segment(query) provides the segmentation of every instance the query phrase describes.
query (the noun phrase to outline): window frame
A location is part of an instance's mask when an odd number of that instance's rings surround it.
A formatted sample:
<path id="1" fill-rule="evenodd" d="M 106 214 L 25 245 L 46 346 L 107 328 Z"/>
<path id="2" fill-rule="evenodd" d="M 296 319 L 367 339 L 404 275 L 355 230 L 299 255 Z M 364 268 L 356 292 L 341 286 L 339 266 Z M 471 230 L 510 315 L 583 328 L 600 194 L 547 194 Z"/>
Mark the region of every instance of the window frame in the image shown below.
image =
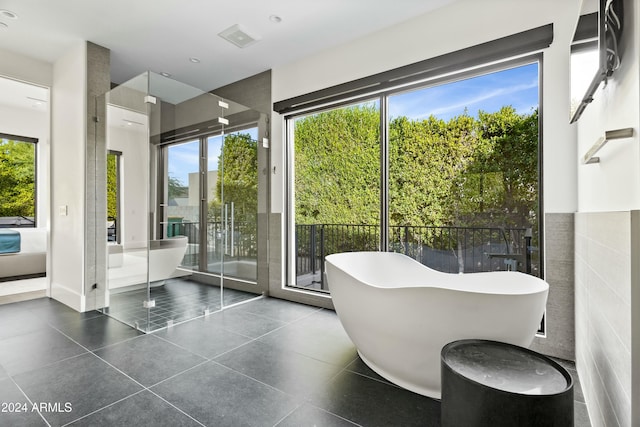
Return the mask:
<path id="1" fill-rule="evenodd" d="M 33 205 L 34 207 L 33 226 L 27 228 L 38 228 L 38 194 L 39 190 L 38 175 L 38 160 L 39 144 L 38 146 L 39 139 L 31 137 L 17 135 L 4 133 L 0 132 L 0 139 L 9 140 L 33 144 L 34 148 L 34 184 Z"/>
<path id="2" fill-rule="evenodd" d="M 284 215 L 284 274 L 280 290 L 292 296 L 291 300 L 303 302 L 309 299 L 303 295 L 312 295 L 330 300 L 330 294 L 296 287 L 295 218 L 295 192 L 294 159 L 293 154 L 295 150 L 294 125 L 296 118 L 364 102 L 378 98 L 380 109 L 380 126 L 381 174 L 380 187 L 381 221 L 381 243 L 380 250 L 388 252 L 388 216 L 389 202 L 388 179 L 389 175 L 388 106 L 388 97 L 412 90 L 429 88 L 534 63 L 538 63 L 538 159 L 537 163 L 538 185 L 538 231 L 539 271 L 540 277 L 544 279 L 544 240 L 543 131 L 543 116 L 544 55 L 541 51 L 466 68 L 461 67 L 458 71 L 435 76 L 427 79 L 418 77 L 409 82 L 403 80 L 402 84 L 383 90 L 373 91 L 353 97 L 347 95 L 343 98 L 331 103 L 316 104 L 310 107 L 290 112 L 284 116 L 285 160 L 285 195 L 286 207 Z"/>

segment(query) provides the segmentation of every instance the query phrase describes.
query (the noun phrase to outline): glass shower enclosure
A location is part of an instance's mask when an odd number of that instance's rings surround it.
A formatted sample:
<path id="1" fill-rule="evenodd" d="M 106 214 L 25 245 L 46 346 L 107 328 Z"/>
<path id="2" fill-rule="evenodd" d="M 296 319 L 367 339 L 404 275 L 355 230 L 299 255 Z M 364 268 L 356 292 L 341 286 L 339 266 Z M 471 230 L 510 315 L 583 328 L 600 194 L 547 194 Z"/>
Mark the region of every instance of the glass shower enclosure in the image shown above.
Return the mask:
<path id="1" fill-rule="evenodd" d="M 100 98 L 106 108 L 107 188 L 107 234 L 104 239 L 107 249 L 107 282 L 103 312 L 146 333 L 217 311 L 260 295 L 261 291 L 257 285 L 258 229 L 258 139 L 266 124 L 264 115 L 239 104 L 152 72 L 146 72 L 115 88 Z"/>

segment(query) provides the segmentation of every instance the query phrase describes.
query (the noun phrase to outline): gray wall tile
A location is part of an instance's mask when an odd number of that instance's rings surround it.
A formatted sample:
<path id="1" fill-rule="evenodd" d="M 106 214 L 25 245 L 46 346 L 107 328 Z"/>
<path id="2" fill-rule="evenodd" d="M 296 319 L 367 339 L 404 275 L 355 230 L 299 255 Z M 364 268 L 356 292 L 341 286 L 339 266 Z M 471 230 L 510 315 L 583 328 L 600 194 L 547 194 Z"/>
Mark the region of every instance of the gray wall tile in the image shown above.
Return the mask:
<path id="1" fill-rule="evenodd" d="M 239 81 L 232 84 L 215 89 L 211 92 L 221 97 L 229 99 L 251 108 L 262 113 L 270 115 L 272 110 L 271 91 L 271 69 Z"/>
<path id="2" fill-rule="evenodd" d="M 576 342 L 577 366 L 593 426 L 633 426 L 632 416 L 633 380 L 634 367 L 633 360 L 639 356 L 633 353 L 632 302 L 631 298 L 633 266 L 632 261 L 638 258 L 631 244 L 633 212 L 615 212 L 577 213 L 575 222 L 576 232 Z"/>
<path id="3" fill-rule="evenodd" d="M 105 127 L 106 116 L 103 104 L 98 107 L 99 97 L 110 90 L 110 50 L 90 42 L 86 42 L 87 54 L 87 121 L 85 153 L 85 177 L 86 181 L 85 190 L 85 236 L 84 281 L 87 310 L 102 306 L 104 301 L 104 289 L 106 285 L 106 248 L 104 243 L 106 238 L 106 133 Z M 98 289 L 92 290 L 93 284 L 98 284 Z"/>
<path id="4" fill-rule="evenodd" d="M 574 292 L 575 267 L 574 260 L 574 213 L 547 213 L 545 217 L 545 279 L 549 284 L 549 294 L 547 302 L 546 321 L 546 338 L 535 338 L 531 348 L 544 354 L 569 360 L 575 360 L 575 325 Z"/>

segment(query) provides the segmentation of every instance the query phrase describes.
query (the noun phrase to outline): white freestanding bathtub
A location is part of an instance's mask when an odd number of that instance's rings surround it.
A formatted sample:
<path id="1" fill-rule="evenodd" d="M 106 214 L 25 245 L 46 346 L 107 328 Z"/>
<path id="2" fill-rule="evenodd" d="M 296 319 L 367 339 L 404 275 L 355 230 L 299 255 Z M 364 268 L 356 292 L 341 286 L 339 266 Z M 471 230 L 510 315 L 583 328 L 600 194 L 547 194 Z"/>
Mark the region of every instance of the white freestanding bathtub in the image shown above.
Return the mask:
<path id="1" fill-rule="evenodd" d="M 108 244 L 108 274 L 109 290 L 147 283 L 147 269 L 149 282 L 158 282 L 172 277 L 183 258 L 187 248 L 188 237 L 184 236 L 177 236 L 165 239 L 149 241 L 149 248 L 140 248 L 124 250 L 121 245 L 113 244 Z"/>
<path id="2" fill-rule="evenodd" d="M 538 278 L 518 272 L 498 272 L 459 274 L 442 273 L 427 267 L 405 255 L 388 252 L 348 252 L 326 256 L 326 271 L 328 284 L 337 314 L 347 333 L 355 345 L 361 358 L 371 369 L 397 385 L 423 395 L 439 399 L 441 394 L 440 377 L 440 353 L 443 346 L 450 342 L 462 339 L 487 339 L 528 347 L 531 343 L 538 329 L 545 309 L 549 284 Z"/>

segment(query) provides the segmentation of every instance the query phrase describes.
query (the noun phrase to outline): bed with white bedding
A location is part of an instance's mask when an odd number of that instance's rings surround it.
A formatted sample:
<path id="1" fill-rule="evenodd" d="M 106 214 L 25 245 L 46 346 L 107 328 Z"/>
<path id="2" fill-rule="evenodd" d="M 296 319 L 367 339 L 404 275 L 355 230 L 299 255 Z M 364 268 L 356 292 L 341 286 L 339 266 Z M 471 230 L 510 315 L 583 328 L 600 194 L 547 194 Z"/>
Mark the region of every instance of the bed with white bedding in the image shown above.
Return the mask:
<path id="1" fill-rule="evenodd" d="M 46 230 L 42 228 L 8 228 L 6 229 L 0 229 L 0 278 L 44 274 L 46 271 Z"/>

